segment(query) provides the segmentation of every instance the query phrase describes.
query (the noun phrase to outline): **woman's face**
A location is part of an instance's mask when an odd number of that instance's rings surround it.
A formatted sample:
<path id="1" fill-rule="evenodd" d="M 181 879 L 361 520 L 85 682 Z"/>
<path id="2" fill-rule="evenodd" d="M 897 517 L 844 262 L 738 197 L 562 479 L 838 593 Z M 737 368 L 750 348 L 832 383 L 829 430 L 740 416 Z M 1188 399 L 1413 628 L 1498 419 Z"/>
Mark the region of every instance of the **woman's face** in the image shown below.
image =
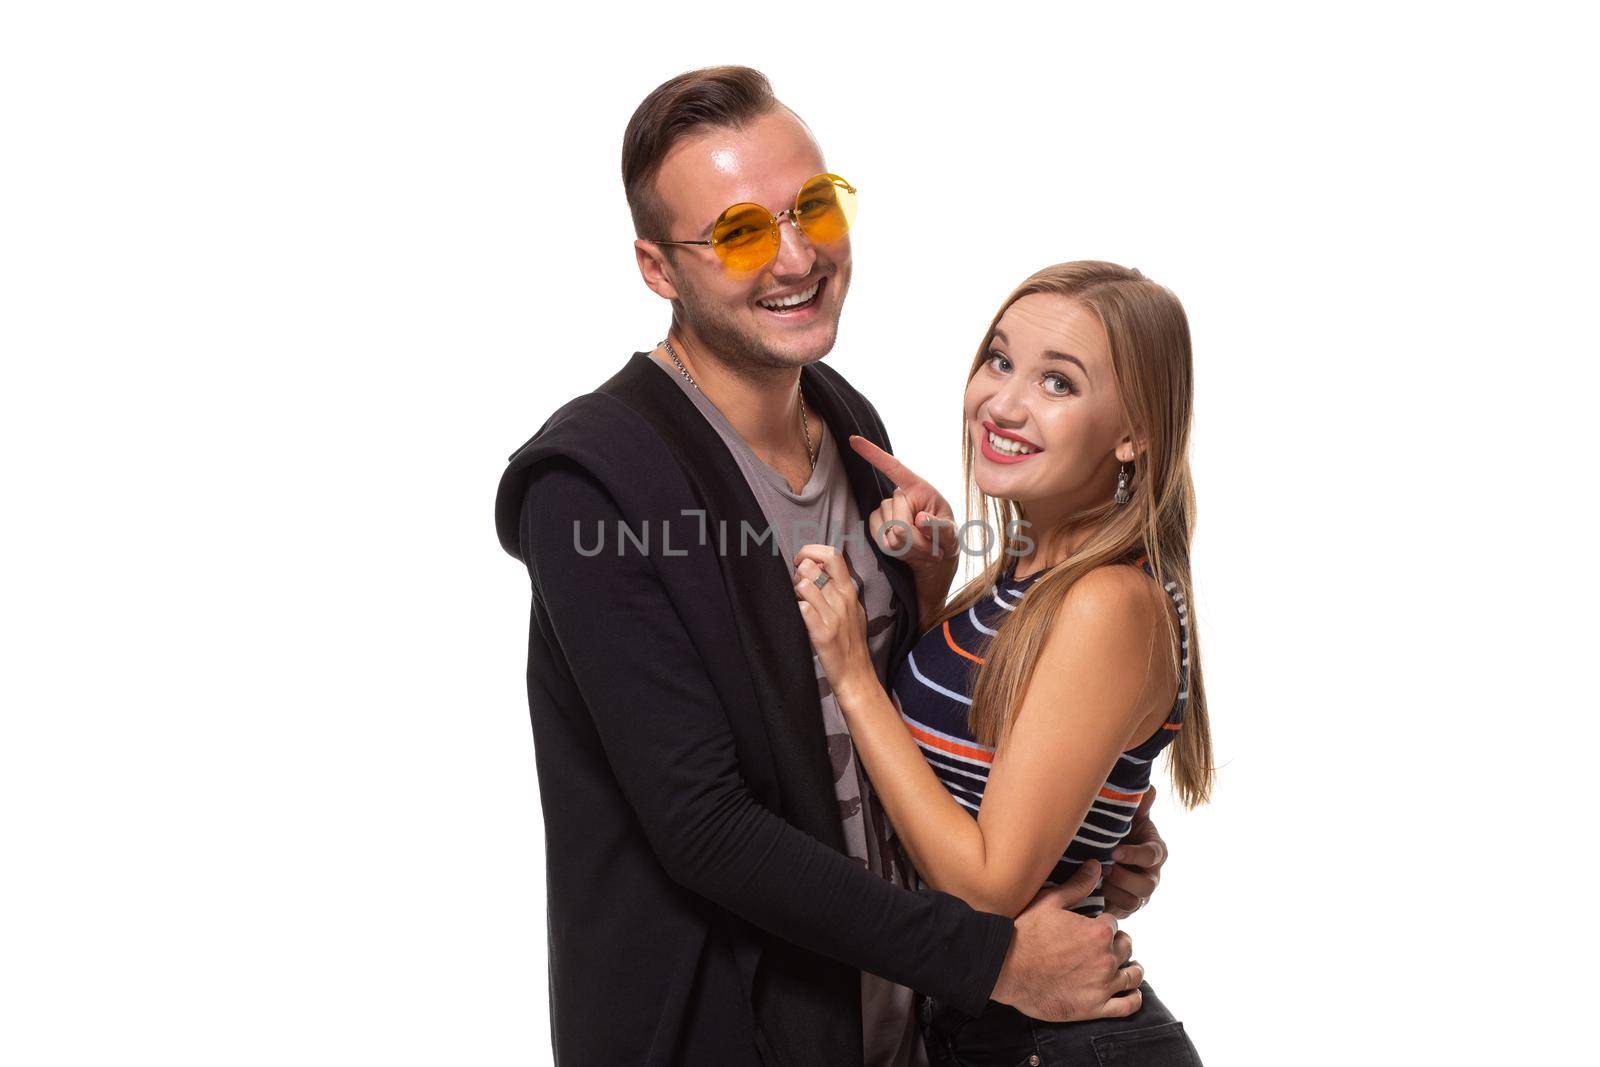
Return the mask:
<path id="1" fill-rule="evenodd" d="M 1055 294 L 1029 294 L 1010 305 L 998 324 L 985 361 L 968 383 L 963 409 L 977 457 L 973 475 L 984 493 L 1024 504 L 1031 521 L 1047 522 L 1111 500 L 1115 491 L 1119 465 L 1134 458 L 1133 440 L 1126 434 L 1105 331 L 1094 313 L 1077 302 Z"/>

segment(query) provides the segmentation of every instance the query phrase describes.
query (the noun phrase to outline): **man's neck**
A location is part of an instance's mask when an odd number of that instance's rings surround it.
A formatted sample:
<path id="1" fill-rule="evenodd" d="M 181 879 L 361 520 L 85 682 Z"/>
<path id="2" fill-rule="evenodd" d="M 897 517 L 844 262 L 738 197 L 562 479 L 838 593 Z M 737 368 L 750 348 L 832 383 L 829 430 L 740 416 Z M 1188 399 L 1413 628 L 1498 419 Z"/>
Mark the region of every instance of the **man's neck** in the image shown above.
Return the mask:
<path id="1" fill-rule="evenodd" d="M 681 343 L 681 334 L 674 330 L 673 348 L 704 396 L 723 414 L 735 431 L 767 464 L 789 476 L 797 461 L 809 468 L 801 425 L 798 394 L 799 368 L 745 368 L 710 354 L 707 348 L 691 339 L 688 345 Z M 682 373 L 662 345 L 650 354 L 675 375 Z M 813 449 L 820 440 L 821 424 L 814 412 L 809 411 Z"/>

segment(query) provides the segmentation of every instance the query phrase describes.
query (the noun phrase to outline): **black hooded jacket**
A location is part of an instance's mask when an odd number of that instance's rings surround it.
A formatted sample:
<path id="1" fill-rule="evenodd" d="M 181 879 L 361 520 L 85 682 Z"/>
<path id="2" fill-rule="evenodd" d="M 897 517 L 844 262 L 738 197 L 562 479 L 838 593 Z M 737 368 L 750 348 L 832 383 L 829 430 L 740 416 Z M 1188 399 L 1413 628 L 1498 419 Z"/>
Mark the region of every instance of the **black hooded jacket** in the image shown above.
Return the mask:
<path id="1" fill-rule="evenodd" d="M 560 408 L 512 457 L 499 486 L 495 518 L 501 546 L 529 568 L 532 602 L 527 682 L 546 834 L 551 1017 L 556 1057 L 561 1063 L 842 1065 L 862 1062 L 859 970 L 871 971 L 977 1014 L 987 1003 L 1013 932 L 1010 919 L 975 911 L 951 895 L 897 889 L 845 855 L 808 635 L 796 610 L 787 566 L 765 546 L 738 553 L 741 524 L 763 532 L 768 524 L 727 447 L 689 399 L 642 352 L 604 384 Z M 862 517 L 894 488 L 844 443 L 852 432 L 889 448 L 878 414 L 835 370 L 813 363 L 800 374 L 805 400 L 834 433 Z M 917 637 L 914 581 L 903 562 L 879 553 L 896 598 L 895 658 L 902 659 Z M 593 552 L 600 523 L 606 529 L 603 549 Z"/>

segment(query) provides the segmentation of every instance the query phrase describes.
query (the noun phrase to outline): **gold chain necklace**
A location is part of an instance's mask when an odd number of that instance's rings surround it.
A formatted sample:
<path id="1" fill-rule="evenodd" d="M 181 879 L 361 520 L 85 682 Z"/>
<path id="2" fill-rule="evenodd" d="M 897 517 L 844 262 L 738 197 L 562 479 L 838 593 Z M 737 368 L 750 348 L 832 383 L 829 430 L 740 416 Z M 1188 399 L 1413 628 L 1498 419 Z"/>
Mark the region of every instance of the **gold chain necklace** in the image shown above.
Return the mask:
<path id="1" fill-rule="evenodd" d="M 803 398 L 803 394 L 797 380 L 797 399 L 799 400 L 800 414 L 810 469 L 815 470 L 816 457 Z M 674 349 L 669 337 L 663 339 L 661 343 L 685 380 L 697 390 L 701 389 L 688 371 Z"/>

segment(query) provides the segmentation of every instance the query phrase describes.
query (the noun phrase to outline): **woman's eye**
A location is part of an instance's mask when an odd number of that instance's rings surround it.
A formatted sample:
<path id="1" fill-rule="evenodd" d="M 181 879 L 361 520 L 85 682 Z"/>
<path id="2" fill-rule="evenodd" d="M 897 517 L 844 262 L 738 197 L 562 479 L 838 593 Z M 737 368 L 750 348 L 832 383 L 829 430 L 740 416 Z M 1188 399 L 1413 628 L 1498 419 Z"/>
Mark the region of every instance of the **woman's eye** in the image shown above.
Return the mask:
<path id="1" fill-rule="evenodd" d="M 991 352 L 987 358 L 992 369 L 1000 373 L 1004 373 L 1010 369 L 1010 365 L 1009 361 L 1003 354 L 996 352 Z"/>
<path id="2" fill-rule="evenodd" d="M 1047 393 L 1054 396 L 1065 396 L 1072 395 L 1074 391 L 1069 379 L 1059 374 L 1047 374 L 1044 379 Z"/>

